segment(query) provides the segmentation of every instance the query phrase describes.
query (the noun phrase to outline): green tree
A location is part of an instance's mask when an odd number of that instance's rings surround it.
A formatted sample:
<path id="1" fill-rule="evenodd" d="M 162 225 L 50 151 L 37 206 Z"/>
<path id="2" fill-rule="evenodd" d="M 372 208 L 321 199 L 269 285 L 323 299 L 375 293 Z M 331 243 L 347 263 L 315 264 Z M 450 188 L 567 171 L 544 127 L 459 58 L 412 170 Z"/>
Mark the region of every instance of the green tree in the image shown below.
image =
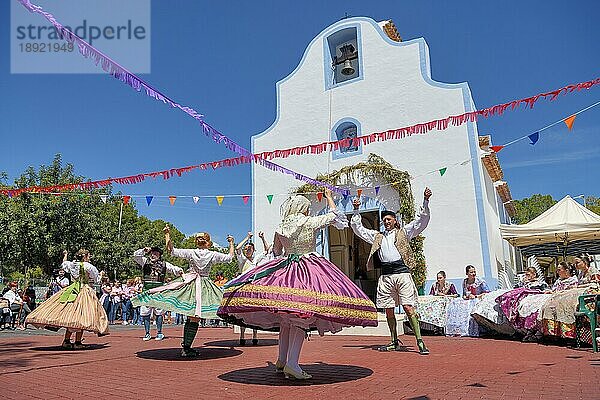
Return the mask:
<path id="1" fill-rule="evenodd" d="M 596 214 L 600 215 L 600 198 L 593 196 L 586 196 L 585 199 L 586 207 Z"/>
<path id="2" fill-rule="evenodd" d="M 534 194 L 531 197 L 513 201 L 516 211 L 516 215 L 513 221 L 517 224 L 523 224 L 527 223 L 541 214 L 553 206 L 556 202 L 551 195 Z"/>

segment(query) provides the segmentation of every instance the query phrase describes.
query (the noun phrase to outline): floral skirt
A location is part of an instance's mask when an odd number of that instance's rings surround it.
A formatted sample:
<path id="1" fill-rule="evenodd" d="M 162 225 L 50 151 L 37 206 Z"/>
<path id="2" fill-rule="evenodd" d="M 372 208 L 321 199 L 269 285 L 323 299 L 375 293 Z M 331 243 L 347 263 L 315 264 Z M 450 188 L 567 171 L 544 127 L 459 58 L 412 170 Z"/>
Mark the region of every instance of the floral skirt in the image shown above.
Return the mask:
<path id="1" fill-rule="evenodd" d="M 39 328 L 44 328 L 54 330 L 64 327 L 72 331 L 89 331 L 97 333 L 99 335 L 105 335 L 109 333 L 108 323 L 108 319 L 105 311 L 98 299 L 95 290 L 86 284 L 78 286 L 76 282 L 58 292 L 51 297 L 40 304 L 28 315 L 25 322 Z M 68 297 L 69 292 L 73 293 L 69 301 L 65 301 L 65 297 Z M 77 286 L 78 293 L 73 292 L 74 286 Z"/>
<path id="2" fill-rule="evenodd" d="M 321 335 L 325 332 L 339 332 L 343 327 L 356 326 L 377 326 L 377 312 L 374 304 L 337 266 L 321 256 L 312 253 L 302 256 L 293 255 L 286 258 L 281 257 L 256 267 L 229 282 L 226 286 L 218 315 L 225 320 L 238 325 L 267 330 L 278 331 L 281 324 L 290 324 L 306 330 L 317 330 Z"/>
<path id="3" fill-rule="evenodd" d="M 447 309 L 447 314 L 446 335 L 455 336 L 479 336 L 479 326 L 476 321 L 471 315 L 471 310 L 482 300 L 478 298 L 467 300 L 460 298 L 458 298 L 451 301 Z"/>
<path id="4" fill-rule="evenodd" d="M 478 324 L 492 331 L 505 335 L 513 335 L 515 331 L 506 317 L 503 312 L 500 305 L 496 300 L 506 294 L 508 290 L 501 289 L 487 293 L 482 296 L 481 301 L 474 306 L 471 312 L 471 316 L 475 319 Z"/>

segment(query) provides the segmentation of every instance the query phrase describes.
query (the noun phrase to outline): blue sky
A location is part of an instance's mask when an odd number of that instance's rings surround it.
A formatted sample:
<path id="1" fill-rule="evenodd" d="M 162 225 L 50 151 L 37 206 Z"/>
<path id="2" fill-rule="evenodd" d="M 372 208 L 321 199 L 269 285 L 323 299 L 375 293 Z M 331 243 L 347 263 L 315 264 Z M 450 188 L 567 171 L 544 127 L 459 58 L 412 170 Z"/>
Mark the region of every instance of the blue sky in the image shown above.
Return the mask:
<path id="1" fill-rule="evenodd" d="M 270 126 L 276 114 L 275 83 L 288 75 L 297 65 L 308 43 L 322 30 L 345 15 L 394 20 L 404 41 L 423 36 L 429 45 L 433 79 L 444 82 L 468 82 L 477 108 L 483 108 L 600 76 L 600 52 L 598 48 L 600 25 L 593 19 L 600 11 L 599 1 L 458 2 L 336 1 L 319 2 L 257 1 L 206 2 L 189 0 L 173 2 L 153 0 L 151 14 L 151 73 L 142 75 L 144 79 L 184 105 L 189 105 L 205 115 L 207 122 L 249 149 L 251 136 Z M 10 74 L 9 21 L 10 1 L 0 2 L 0 51 L 0 136 L 3 147 L 0 170 L 8 173 L 10 182 L 30 165 L 49 164 L 56 153 L 61 153 L 65 162 L 74 163 L 77 173 L 93 179 L 122 176 L 206 162 L 236 155 L 206 139 L 193 119 L 136 92 L 111 77 L 100 74 Z M 501 151 L 499 157 L 514 198 L 522 198 L 537 193 L 550 194 L 558 199 L 567 194 L 600 195 L 597 170 L 600 160 L 600 106 L 579 116 L 570 134 L 562 124 L 548 130 L 534 147 L 525 141 Z M 142 198 L 136 202 L 141 215 L 168 220 L 188 234 L 206 229 L 222 244 L 227 233 L 241 239 L 251 227 L 251 207 L 238 198 L 226 198 L 220 208 L 214 199 L 203 199 L 195 206 L 191 199 L 178 199 L 173 207 L 166 198 L 155 198 L 150 208 Z M 194 172 L 164 181 L 160 179 L 136 185 L 114 186 L 125 194 L 165 196 L 251 194 L 250 169 L 248 165 L 203 172 Z M 533 110 L 512 112 L 478 122 L 479 134 L 492 134 L 495 145 L 532 132 L 600 100 L 599 87 L 566 96 L 554 102 L 539 102 Z M 43 3 L 52 12 L 49 2 Z"/>

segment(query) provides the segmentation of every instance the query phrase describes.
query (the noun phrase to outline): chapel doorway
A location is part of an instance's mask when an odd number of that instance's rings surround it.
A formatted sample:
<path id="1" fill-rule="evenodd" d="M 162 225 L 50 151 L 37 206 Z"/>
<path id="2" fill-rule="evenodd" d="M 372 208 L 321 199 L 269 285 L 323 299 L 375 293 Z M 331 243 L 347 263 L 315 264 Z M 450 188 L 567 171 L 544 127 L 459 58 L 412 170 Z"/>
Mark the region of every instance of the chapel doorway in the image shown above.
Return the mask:
<path id="1" fill-rule="evenodd" d="M 366 272 L 366 265 L 371 245 L 356 236 L 350 227 L 340 231 L 331 225 L 328 229 L 329 243 L 329 252 L 330 260 L 337 266 L 370 298 L 374 301 L 376 296 L 376 291 L 377 281 L 379 277 L 379 270 Z M 379 215 L 378 211 L 368 211 L 366 212 L 361 212 L 363 226 L 369 229 L 379 231 Z M 352 214 L 346 215 L 350 221 Z"/>

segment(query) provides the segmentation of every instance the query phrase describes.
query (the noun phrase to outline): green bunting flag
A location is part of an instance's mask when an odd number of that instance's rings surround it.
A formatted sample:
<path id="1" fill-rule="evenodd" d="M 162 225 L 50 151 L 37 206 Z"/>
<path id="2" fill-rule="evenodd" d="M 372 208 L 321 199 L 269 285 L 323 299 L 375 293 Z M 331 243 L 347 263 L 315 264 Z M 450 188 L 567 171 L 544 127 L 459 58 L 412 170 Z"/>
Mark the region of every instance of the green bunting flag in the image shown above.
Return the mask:
<path id="1" fill-rule="evenodd" d="M 440 169 L 439 170 L 440 176 L 443 176 L 445 173 L 447 169 L 447 167 L 445 167 Z"/>
<path id="2" fill-rule="evenodd" d="M 268 200 L 269 204 L 270 204 L 272 203 L 273 195 L 271 194 L 266 196 Z"/>

